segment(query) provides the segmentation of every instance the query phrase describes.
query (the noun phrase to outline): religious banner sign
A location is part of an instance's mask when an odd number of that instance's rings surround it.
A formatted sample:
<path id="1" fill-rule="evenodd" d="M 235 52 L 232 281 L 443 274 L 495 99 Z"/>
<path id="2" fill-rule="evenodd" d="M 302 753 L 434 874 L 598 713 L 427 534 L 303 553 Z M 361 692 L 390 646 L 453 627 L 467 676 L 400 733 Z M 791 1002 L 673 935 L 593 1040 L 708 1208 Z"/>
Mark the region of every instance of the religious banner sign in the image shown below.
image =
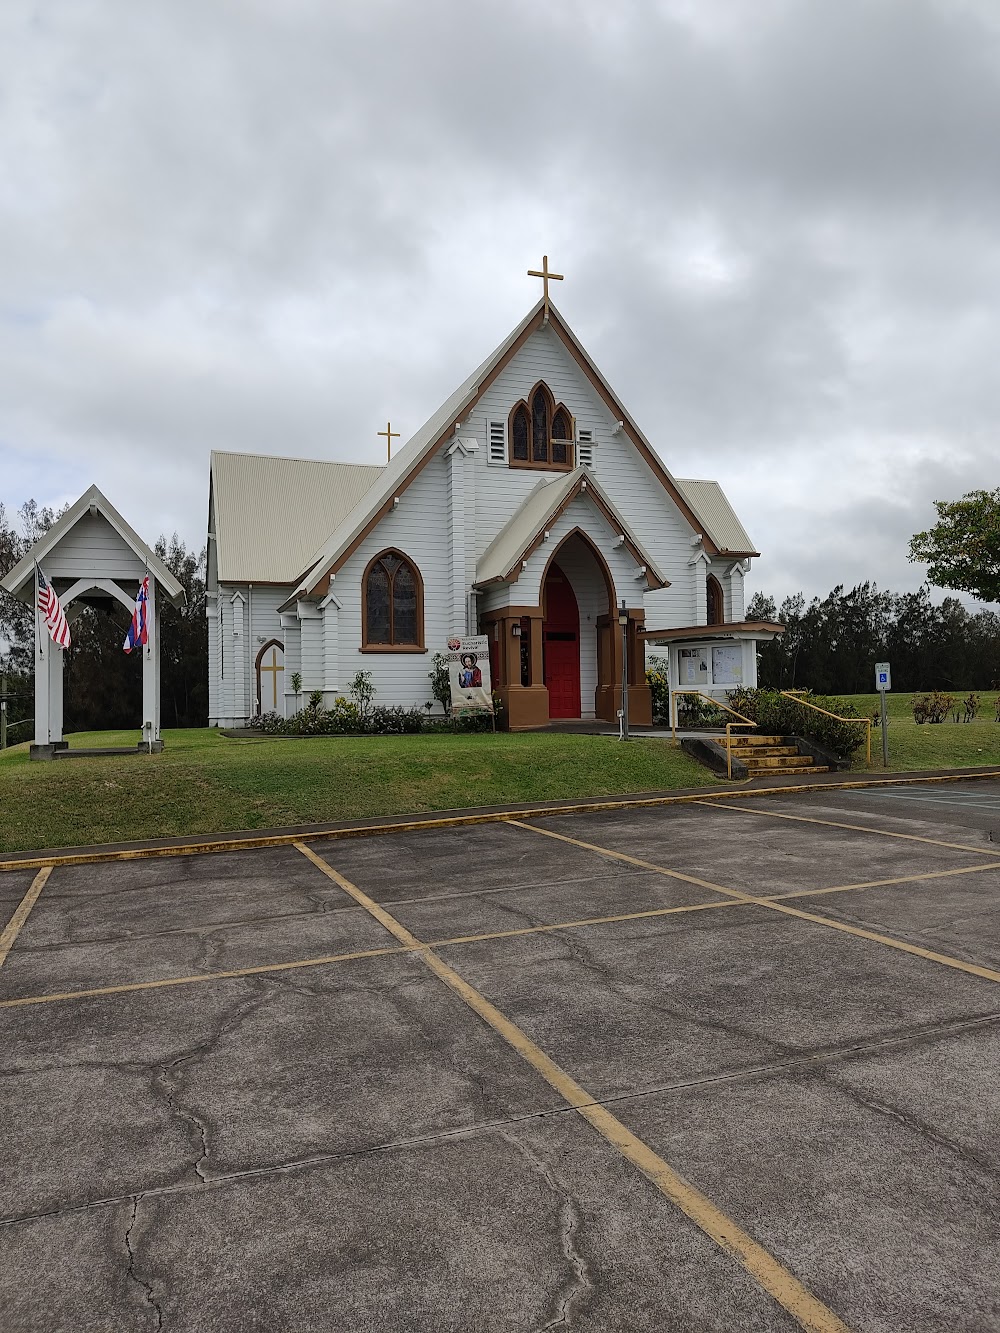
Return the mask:
<path id="1" fill-rule="evenodd" d="M 489 636 L 477 636 L 453 637 L 448 640 L 447 658 L 451 696 L 451 713 L 455 715 L 469 710 L 493 712 L 489 655 Z"/>

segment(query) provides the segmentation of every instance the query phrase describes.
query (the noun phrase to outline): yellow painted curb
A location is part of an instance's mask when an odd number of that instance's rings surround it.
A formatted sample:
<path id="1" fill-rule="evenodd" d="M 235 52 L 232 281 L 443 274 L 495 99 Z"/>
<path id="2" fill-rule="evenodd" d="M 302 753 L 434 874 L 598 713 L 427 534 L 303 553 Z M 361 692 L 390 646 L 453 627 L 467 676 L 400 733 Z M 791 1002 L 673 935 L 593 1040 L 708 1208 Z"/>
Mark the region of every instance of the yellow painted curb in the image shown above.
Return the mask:
<path id="1" fill-rule="evenodd" d="M 162 847 L 137 846 L 110 850 L 97 845 L 93 850 L 0 861 L 0 872 L 167 857 L 217 853 L 294 845 L 298 842 L 341 839 L 559 816 L 563 815 L 646 808 L 711 801 L 765 797 L 888 786 L 898 786 L 1000 778 L 1000 769 L 985 772 L 955 773 L 919 777 L 873 778 L 750 789 L 742 786 L 720 791 L 709 789 L 677 796 L 667 795 L 641 798 L 615 797 L 564 805 L 449 816 L 414 817 L 405 821 L 355 826 L 341 829 L 228 837 Z"/>

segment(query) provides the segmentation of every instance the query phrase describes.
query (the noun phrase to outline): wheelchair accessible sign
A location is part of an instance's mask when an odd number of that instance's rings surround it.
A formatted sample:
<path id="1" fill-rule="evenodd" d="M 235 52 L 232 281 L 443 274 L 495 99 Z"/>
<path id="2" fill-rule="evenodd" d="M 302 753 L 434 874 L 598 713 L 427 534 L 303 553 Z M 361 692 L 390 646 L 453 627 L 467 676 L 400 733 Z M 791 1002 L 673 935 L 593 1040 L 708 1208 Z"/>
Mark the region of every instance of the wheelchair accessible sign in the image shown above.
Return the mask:
<path id="1" fill-rule="evenodd" d="M 875 676 L 876 690 L 879 692 L 891 691 L 891 680 L 890 663 L 877 663 L 875 666 Z"/>

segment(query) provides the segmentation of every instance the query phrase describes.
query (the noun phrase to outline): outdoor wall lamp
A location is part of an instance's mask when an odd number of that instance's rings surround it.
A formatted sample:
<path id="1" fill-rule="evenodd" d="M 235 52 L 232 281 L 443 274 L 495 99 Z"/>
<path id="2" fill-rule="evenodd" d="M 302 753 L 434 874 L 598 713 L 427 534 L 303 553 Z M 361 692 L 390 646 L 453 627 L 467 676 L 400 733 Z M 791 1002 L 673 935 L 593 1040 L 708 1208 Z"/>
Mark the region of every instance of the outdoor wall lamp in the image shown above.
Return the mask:
<path id="1" fill-rule="evenodd" d="M 522 632 L 521 627 L 519 623 L 514 623 L 512 626 L 512 635 L 515 637 L 520 637 Z"/>

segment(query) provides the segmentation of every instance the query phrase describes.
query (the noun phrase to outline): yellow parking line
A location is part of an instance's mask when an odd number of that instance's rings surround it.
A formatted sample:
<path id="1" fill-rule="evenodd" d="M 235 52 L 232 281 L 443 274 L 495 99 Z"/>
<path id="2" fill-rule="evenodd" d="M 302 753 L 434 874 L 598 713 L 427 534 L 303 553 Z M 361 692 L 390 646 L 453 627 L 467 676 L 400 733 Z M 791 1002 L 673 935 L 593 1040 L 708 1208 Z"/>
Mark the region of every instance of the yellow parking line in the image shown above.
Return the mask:
<path id="1" fill-rule="evenodd" d="M 394 955 L 405 951 L 399 947 L 291 960 L 287 962 L 141 982 L 0 1000 L 0 1008 L 74 1000 L 182 985 L 204 983 L 237 977 L 326 965 L 371 957 Z M 722 889 L 715 889 L 726 895 L 721 900 L 585 918 L 491 932 L 441 938 L 427 942 L 429 947 L 439 948 L 610 924 L 747 905 L 759 901 Z M 999 861 L 913 875 L 773 894 L 759 900 L 774 902 L 790 899 L 912 883 L 1000 869 Z M 681 875 L 656 868 L 654 873 L 667 873 L 683 879 Z M 713 887 L 704 881 L 696 880 L 705 887 Z M 408 905 L 422 900 L 404 900 Z"/>
<path id="2" fill-rule="evenodd" d="M 21 930 L 52 872 L 52 867 L 46 867 L 39 870 L 4 930 L 0 935 L 0 967 L 2 967 Z"/>
<path id="3" fill-rule="evenodd" d="M 546 829 L 512 820 L 514 826 L 646 869 L 653 870 L 672 878 L 714 890 L 746 904 L 751 904 L 874 942 L 994 982 L 1000 982 L 1000 972 L 932 951 L 880 933 L 871 931 L 798 909 L 771 898 L 759 897 L 719 885 L 600 846 L 569 837 Z"/>
<path id="4" fill-rule="evenodd" d="M 0 1000 L 0 1009 L 74 1000 L 185 985 L 245 977 L 403 953 L 401 948 L 388 947 L 357 952 L 323 956 L 272 964 L 251 966 L 237 969 L 73 991 L 36 995 Z"/>
<path id="5" fill-rule="evenodd" d="M 751 814 L 798 822 L 803 822 L 852 831 L 916 842 L 992 857 L 996 857 L 996 850 L 966 844 L 962 844 L 894 831 L 874 828 L 867 826 L 758 809 L 727 804 L 723 805 L 703 799 L 692 802 L 712 809 Z"/>
<path id="6" fill-rule="evenodd" d="M 819 896 L 878 887 L 892 886 L 980 873 L 1000 869 L 1000 860 L 971 866 L 955 868 L 898 877 L 836 885 L 815 889 L 798 890 L 765 896 L 773 901 L 812 896 Z"/>
<path id="7" fill-rule="evenodd" d="M 398 921 L 303 843 L 296 843 L 297 849 L 375 918 L 406 948 L 414 950 L 423 963 L 489 1026 L 613 1147 L 639 1170 L 706 1235 L 737 1262 L 810 1333 L 848 1333 L 847 1326 L 800 1283 L 788 1269 L 710 1201 L 604 1107 L 595 1104 L 593 1098 L 518 1027 Z"/>

